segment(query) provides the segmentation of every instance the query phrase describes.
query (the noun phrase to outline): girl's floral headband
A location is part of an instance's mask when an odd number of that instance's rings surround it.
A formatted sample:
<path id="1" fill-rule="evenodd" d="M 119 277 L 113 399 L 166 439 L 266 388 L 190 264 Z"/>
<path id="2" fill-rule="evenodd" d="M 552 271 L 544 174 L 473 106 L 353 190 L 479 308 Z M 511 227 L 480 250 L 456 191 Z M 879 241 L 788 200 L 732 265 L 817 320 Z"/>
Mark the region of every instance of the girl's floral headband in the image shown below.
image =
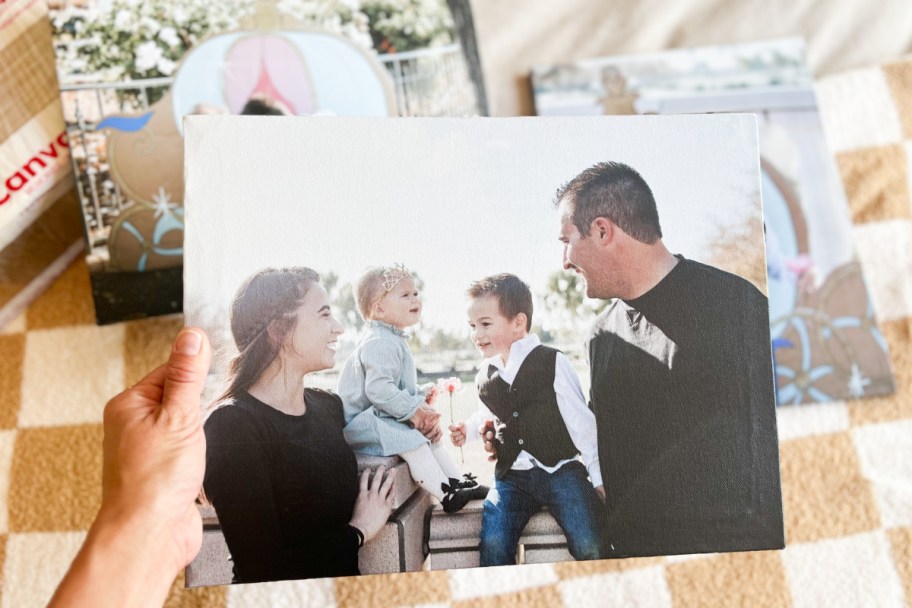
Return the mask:
<path id="1" fill-rule="evenodd" d="M 385 292 L 389 292 L 402 280 L 412 276 L 403 264 L 397 263 L 385 269 L 382 274 L 382 280 L 381 285 Z"/>

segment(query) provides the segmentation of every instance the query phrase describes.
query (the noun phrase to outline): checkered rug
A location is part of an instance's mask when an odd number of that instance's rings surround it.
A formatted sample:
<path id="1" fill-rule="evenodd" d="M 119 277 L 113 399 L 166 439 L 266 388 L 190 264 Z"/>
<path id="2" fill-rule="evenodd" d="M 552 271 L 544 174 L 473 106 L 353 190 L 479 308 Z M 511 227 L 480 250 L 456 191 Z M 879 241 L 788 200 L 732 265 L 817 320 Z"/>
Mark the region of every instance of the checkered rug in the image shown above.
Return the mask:
<path id="1" fill-rule="evenodd" d="M 648 606 L 900 606 L 912 603 L 912 207 L 910 203 L 912 155 L 912 61 L 831 76 L 820 84 L 819 93 L 825 127 L 851 202 L 858 249 L 891 355 L 899 392 L 890 398 L 787 408 L 779 410 L 782 477 L 787 543 L 785 551 L 525 566 L 187 590 L 177 580 L 168 602 L 168 606 L 336 606 L 345 608 L 407 606 L 469 608 L 485 606 L 572 607 L 623 605 Z M 174 317 L 95 327 L 86 267 L 82 262 L 71 267 L 62 278 L 0 336 L 0 551 L 3 579 L 0 606 L 43 606 L 77 550 L 100 502 L 102 409 L 106 400 L 165 358 L 182 319 Z"/>

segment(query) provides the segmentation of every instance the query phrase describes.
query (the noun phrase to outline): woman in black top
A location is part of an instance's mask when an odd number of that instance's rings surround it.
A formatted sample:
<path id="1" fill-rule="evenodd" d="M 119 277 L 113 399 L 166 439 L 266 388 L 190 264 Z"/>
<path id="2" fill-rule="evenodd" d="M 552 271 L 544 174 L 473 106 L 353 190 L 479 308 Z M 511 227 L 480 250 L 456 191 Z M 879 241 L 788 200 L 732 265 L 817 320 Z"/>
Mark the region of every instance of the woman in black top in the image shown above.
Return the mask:
<path id="1" fill-rule="evenodd" d="M 247 279 L 238 292 L 231 309 L 231 329 L 239 353 L 229 366 L 230 386 L 219 401 L 226 403 L 211 414 L 205 424 L 207 451 L 204 490 L 214 507 L 234 563 L 235 581 L 242 583 L 358 574 L 358 548 L 378 532 L 391 513 L 392 475 L 378 469 L 371 484 L 366 470 L 359 483 L 356 461 L 343 436 L 344 421 L 341 400 L 331 392 L 303 387 L 306 374 L 333 367 L 336 341 L 343 329 L 330 312 L 328 297 L 315 272 L 307 268 L 266 269 Z"/>

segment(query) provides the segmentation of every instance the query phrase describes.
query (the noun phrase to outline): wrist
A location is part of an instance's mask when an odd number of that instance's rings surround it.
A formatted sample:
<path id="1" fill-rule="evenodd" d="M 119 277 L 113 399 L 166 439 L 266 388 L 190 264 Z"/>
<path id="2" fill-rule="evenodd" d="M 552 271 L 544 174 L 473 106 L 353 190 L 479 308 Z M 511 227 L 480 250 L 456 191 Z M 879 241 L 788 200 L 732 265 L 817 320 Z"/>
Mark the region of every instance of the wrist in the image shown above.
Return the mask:
<path id="1" fill-rule="evenodd" d="M 357 543 L 357 547 L 362 548 L 366 540 L 364 532 L 358 527 L 350 523 L 348 526 L 349 530 L 355 537 Z"/>
<path id="2" fill-rule="evenodd" d="M 161 606 L 167 597 L 168 591 L 180 568 L 175 561 L 162 555 L 161 542 L 163 531 L 146 524 L 139 518 L 103 505 L 88 533 L 84 544 L 51 602 L 50 606 L 89 605 L 101 607 L 140 606 Z M 107 581 L 103 587 L 99 587 L 98 581 Z"/>
<path id="3" fill-rule="evenodd" d="M 417 400 L 410 411 L 400 418 L 396 419 L 400 422 L 410 422 L 414 424 L 416 417 L 421 415 L 422 412 L 421 407 L 424 403 L 422 396 L 419 395 L 415 397 Z"/>
<path id="4" fill-rule="evenodd" d="M 113 554 L 120 554 L 124 560 L 132 556 L 140 562 L 144 570 L 162 578 L 174 578 L 184 566 L 176 544 L 173 540 L 173 522 L 169 522 L 150 511 L 113 504 L 103 503 L 89 532 L 89 537 L 107 545 Z"/>
<path id="5" fill-rule="evenodd" d="M 370 526 L 368 526 L 366 521 L 362 521 L 357 515 L 349 522 L 348 527 L 351 529 L 358 530 L 363 537 L 363 543 L 371 540 L 373 536 L 372 531 Z"/>

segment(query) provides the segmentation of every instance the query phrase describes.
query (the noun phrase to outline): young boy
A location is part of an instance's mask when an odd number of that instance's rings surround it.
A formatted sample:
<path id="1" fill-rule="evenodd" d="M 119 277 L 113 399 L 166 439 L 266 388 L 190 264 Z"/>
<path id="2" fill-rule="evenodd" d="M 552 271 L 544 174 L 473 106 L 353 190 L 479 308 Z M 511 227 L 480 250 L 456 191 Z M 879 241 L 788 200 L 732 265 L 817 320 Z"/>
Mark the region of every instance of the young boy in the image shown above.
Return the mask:
<path id="1" fill-rule="evenodd" d="M 468 420 L 449 426 L 453 445 L 460 446 L 479 437 L 485 425 L 494 420 L 496 458 L 495 484 L 484 503 L 480 549 L 480 566 L 514 564 L 517 542 L 530 517 L 543 506 L 547 507 L 565 533 L 570 553 L 578 560 L 600 558 L 598 522 L 599 496 L 604 496 L 598 459 L 594 416 L 587 406 L 578 378 L 568 359 L 557 350 L 542 345 L 537 335 L 531 334 L 532 298 L 529 287 L 513 274 L 499 274 L 474 282 L 468 291 L 470 302 L 468 313 L 473 341 L 485 358 L 475 379 L 481 406 Z"/>

